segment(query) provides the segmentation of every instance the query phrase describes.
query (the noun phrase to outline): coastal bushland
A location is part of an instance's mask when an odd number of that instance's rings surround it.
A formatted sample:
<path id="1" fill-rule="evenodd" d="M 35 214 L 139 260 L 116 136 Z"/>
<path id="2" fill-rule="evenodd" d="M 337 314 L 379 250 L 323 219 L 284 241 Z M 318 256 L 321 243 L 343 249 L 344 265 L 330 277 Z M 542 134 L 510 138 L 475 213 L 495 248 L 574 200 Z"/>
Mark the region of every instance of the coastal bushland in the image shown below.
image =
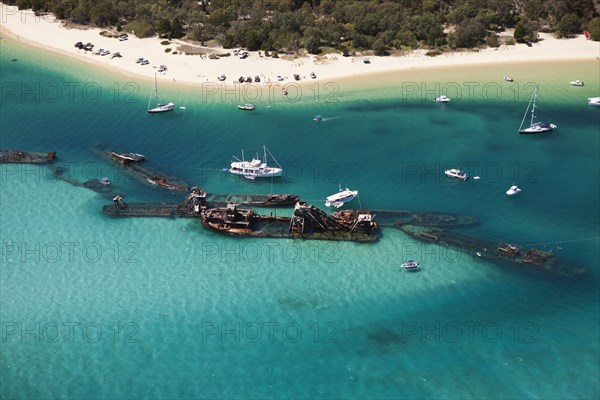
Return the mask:
<path id="1" fill-rule="evenodd" d="M 386 55 L 409 48 L 439 49 L 473 48 L 500 45 L 497 33 L 512 28 L 516 42 L 535 42 L 539 32 L 554 32 L 557 37 L 569 37 L 588 29 L 593 40 L 600 40 L 600 2 L 596 0 L 323 0 L 51 0 L 5 0 L 4 3 L 24 9 L 30 8 L 39 13 L 51 12 L 60 19 L 74 23 L 122 30 L 140 37 L 158 36 L 165 39 L 184 38 L 191 41 L 217 43 L 226 48 L 244 47 L 250 50 L 275 51 L 280 54 L 304 51 L 317 55 L 327 48 L 334 48 L 346 55 L 353 51 L 370 51 L 377 55 Z"/>

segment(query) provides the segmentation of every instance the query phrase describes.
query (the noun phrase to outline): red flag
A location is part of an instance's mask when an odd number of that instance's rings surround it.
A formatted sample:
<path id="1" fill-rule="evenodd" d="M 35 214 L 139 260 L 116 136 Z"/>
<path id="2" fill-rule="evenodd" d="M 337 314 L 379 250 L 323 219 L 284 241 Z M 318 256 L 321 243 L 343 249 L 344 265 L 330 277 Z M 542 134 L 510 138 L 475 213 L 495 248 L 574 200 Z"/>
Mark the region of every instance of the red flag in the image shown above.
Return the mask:
<path id="1" fill-rule="evenodd" d="M 584 35 L 587 40 L 590 40 L 590 35 L 588 31 L 584 31 Z"/>

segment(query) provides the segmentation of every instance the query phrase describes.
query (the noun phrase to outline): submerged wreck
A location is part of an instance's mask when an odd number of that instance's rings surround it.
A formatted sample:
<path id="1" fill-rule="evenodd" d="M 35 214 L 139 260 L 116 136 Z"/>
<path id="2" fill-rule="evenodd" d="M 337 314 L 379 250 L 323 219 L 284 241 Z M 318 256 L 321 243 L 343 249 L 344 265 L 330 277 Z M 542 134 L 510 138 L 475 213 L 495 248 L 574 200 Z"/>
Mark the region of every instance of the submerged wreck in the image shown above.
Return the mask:
<path id="1" fill-rule="evenodd" d="M 142 164 L 145 159 L 143 155 L 136 153 L 120 153 L 104 150 L 94 147 L 93 152 L 106 159 L 115 162 L 131 175 L 145 183 L 158 186 L 169 190 L 187 192 L 190 188 L 187 183 L 175 177 L 164 175 Z"/>
<path id="2" fill-rule="evenodd" d="M 197 187 L 193 187 L 188 195 L 181 203 L 133 203 L 126 206 L 128 207 L 118 207 L 115 205 L 105 205 L 102 210 L 105 214 L 118 217 L 198 217 L 202 208 L 210 208 L 223 207 L 232 203 L 243 204 L 256 207 L 275 207 L 292 205 L 299 201 L 299 195 L 290 194 L 211 194 Z"/>
<path id="3" fill-rule="evenodd" d="M 501 264 L 523 265 L 568 277 L 576 277 L 584 275 L 587 271 L 583 268 L 567 264 L 557 259 L 553 253 L 535 248 L 521 248 L 514 244 L 504 243 L 498 244 L 493 242 L 471 237 L 458 233 L 439 228 L 404 224 L 398 224 L 397 227 L 410 236 L 420 240 L 429 242 L 463 251 L 474 257 L 478 257 L 494 263 Z"/>
<path id="4" fill-rule="evenodd" d="M 292 217 L 267 216 L 256 214 L 250 209 L 241 209 L 235 204 L 230 204 L 225 207 L 202 210 L 200 216 L 203 226 L 218 232 L 236 236 L 291 238 L 368 242 L 372 242 L 378 239 L 378 225 L 373 219 L 373 214 L 361 214 L 355 219 L 340 219 L 329 215 L 318 208 L 309 205 L 304 202 L 297 202 Z"/>
<path id="5" fill-rule="evenodd" d="M 434 212 L 418 212 L 395 210 L 366 210 L 348 209 L 335 212 L 332 215 L 337 218 L 344 219 L 356 219 L 361 214 L 369 214 L 376 215 L 378 224 L 383 227 L 395 227 L 399 224 L 405 224 L 421 226 L 464 226 L 478 224 L 478 220 L 475 216 L 456 214 L 450 214 Z"/>
<path id="6" fill-rule="evenodd" d="M 83 187 L 94 191 L 102 195 L 107 198 L 111 196 L 112 189 L 109 182 L 107 178 L 101 178 L 91 179 L 87 181 L 83 182 L 78 181 L 71 177 L 69 168 L 56 164 L 50 167 L 54 178 L 71 184 L 77 187 Z"/>
<path id="7" fill-rule="evenodd" d="M 29 163 L 42 164 L 51 162 L 55 160 L 56 156 L 56 152 L 49 152 L 45 153 L 41 152 L 33 152 L 14 150 L 0 150 L 0 163 Z"/>

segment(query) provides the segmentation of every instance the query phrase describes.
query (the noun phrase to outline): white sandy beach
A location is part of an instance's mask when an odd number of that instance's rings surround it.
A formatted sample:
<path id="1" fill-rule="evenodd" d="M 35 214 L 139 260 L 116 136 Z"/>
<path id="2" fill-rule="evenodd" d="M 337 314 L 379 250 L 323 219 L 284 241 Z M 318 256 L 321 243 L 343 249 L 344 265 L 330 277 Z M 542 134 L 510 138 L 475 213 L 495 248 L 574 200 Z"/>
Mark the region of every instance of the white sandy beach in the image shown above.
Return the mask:
<path id="1" fill-rule="evenodd" d="M 52 16 L 36 17 L 31 10 L 19 10 L 15 7 L 0 3 L 0 34 L 10 36 L 18 41 L 39 46 L 132 76 L 148 79 L 153 79 L 158 66 L 165 64 L 169 69 L 160 78 L 186 84 L 201 84 L 207 82 L 216 82 L 219 75 L 226 74 L 228 84 L 242 76 L 260 76 L 263 82 L 276 82 L 277 75 L 284 76 L 284 83 L 294 81 L 293 74 L 299 74 L 303 82 L 312 81 L 309 74 L 314 71 L 318 80 L 356 77 L 363 75 L 398 71 L 452 66 L 535 61 L 595 60 L 600 56 L 600 43 L 587 40 L 581 35 L 572 39 L 556 39 L 552 34 L 539 34 L 542 40 L 531 47 L 523 44 L 474 51 L 446 53 L 436 57 L 428 57 L 422 49 L 402 56 L 376 57 L 371 55 L 369 64 L 363 63 L 363 57 L 343 57 L 339 54 L 329 54 L 325 56 L 308 56 L 289 59 L 259 56 L 259 52 L 250 52 L 249 58 L 243 59 L 233 55 L 214 60 L 194 55 L 173 54 L 164 52 L 167 47 L 176 52 L 180 42 L 176 40 L 169 45 L 161 45 L 162 40 L 157 38 L 139 39 L 130 34 L 127 41 L 100 36 L 101 29 L 93 28 L 84 30 L 67 28 Z M 94 50 L 103 49 L 123 54 L 121 59 L 97 55 L 75 48 L 74 44 L 80 41 L 94 43 Z M 141 56 L 151 62 L 144 66 L 134 62 Z M 217 53 L 233 52 L 229 49 L 217 49 Z"/>

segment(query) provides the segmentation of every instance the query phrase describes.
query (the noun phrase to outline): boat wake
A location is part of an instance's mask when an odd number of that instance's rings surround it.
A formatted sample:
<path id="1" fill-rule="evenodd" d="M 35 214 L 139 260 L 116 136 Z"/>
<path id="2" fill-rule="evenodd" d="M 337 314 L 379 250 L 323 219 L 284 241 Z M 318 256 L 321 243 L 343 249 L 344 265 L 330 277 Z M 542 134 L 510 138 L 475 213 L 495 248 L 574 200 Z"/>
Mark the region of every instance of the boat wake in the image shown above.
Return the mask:
<path id="1" fill-rule="evenodd" d="M 324 122 L 337 119 L 344 118 L 344 116 L 338 116 L 336 117 L 322 118 L 321 121 Z"/>

